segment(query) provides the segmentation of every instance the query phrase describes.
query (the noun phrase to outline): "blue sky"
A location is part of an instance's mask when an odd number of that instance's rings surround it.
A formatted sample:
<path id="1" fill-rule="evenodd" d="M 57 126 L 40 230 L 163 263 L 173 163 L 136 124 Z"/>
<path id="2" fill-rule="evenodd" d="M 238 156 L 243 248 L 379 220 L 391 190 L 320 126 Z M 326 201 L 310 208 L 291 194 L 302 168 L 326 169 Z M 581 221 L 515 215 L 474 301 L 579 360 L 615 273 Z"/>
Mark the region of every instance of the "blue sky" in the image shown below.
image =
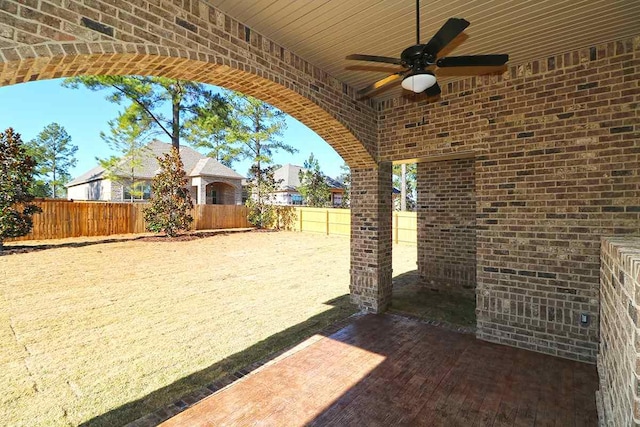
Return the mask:
<path id="1" fill-rule="evenodd" d="M 39 81 L 0 87 L 0 129 L 11 127 L 21 134 L 24 142 L 34 138 L 46 125 L 55 122 L 64 127 L 72 139 L 72 143 L 78 146 L 77 159 L 77 166 L 70 171 L 72 177 L 79 175 L 97 165 L 96 157 L 104 158 L 112 154 L 105 142 L 99 137 L 100 131 L 108 131 L 107 121 L 116 117 L 121 106 L 108 102 L 105 98 L 107 92 L 93 92 L 86 89 L 69 89 L 61 86 L 62 79 Z M 295 154 L 279 153 L 274 156 L 275 162 L 280 164 L 289 163 L 302 165 L 312 152 L 319 161 L 322 171 L 329 176 L 336 177 L 341 174 L 340 167 L 345 162 L 330 145 L 303 124 L 287 115 L 287 129 L 282 140 L 300 150 Z M 249 161 L 235 162 L 233 168 L 239 173 L 245 175 L 250 165 Z M 168 138 L 157 138 L 169 143 Z"/>

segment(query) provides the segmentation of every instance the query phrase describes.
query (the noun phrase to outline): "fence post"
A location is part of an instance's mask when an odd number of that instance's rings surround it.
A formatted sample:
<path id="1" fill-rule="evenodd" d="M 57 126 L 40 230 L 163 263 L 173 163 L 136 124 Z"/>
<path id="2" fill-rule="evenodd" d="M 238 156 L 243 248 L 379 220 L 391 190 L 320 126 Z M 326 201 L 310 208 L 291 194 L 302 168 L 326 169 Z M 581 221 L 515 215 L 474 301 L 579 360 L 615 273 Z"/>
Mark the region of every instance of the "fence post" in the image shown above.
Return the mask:
<path id="1" fill-rule="evenodd" d="M 326 212 L 326 234 L 328 235 L 330 234 L 329 229 L 330 231 L 329 222 L 329 210 L 327 207 Z"/>
<path id="2" fill-rule="evenodd" d="M 299 208 L 299 231 L 302 232 L 303 226 L 303 212 L 302 208 Z"/>

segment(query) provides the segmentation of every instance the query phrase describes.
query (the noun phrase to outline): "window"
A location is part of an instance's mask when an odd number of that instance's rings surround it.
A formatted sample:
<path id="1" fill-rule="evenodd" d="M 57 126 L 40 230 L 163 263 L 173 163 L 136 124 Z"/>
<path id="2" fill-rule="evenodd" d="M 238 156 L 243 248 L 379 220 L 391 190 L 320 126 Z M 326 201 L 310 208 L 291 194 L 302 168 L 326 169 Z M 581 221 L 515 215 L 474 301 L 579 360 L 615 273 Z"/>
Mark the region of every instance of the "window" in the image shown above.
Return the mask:
<path id="1" fill-rule="evenodd" d="M 127 201 L 132 199 L 132 195 L 134 200 L 149 200 L 151 195 L 151 187 L 150 183 L 146 182 L 136 182 L 133 186 L 133 192 L 132 190 L 132 186 L 128 185 L 125 185 L 124 188 L 123 200 Z"/>
<path id="2" fill-rule="evenodd" d="M 302 205 L 303 203 L 303 197 L 299 194 L 292 194 L 291 197 L 291 203 L 294 205 Z"/>

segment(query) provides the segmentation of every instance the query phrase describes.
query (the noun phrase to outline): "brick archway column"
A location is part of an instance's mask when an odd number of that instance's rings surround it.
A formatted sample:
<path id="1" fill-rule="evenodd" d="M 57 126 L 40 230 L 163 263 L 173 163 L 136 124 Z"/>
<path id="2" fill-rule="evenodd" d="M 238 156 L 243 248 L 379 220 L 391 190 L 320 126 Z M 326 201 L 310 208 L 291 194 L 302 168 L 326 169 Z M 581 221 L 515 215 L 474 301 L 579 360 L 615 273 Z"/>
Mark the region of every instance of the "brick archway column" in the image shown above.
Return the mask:
<path id="1" fill-rule="evenodd" d="M 351 200 L 351 276 L 350 287 L 351 301 L 362 310 L 378 313 L 385 311 L 391 304 L 392 278 L 392 166 L 390 162 L 379 163 L 377 168 L 352 169 Z"/>

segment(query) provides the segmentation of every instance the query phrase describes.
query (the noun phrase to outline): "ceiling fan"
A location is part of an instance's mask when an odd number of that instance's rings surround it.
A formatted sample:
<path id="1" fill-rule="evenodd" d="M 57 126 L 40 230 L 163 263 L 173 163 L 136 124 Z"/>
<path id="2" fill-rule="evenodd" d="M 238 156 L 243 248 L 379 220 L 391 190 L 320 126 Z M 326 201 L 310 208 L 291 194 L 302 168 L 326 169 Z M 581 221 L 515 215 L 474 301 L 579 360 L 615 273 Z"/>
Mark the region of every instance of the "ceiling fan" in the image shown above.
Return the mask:
<path id="1" fill-rule="evenodd" d="M 401 53 L 400 58 L 358 54 L 347 55 L 346 59 L 351 60 L 369 61 L 399 65 L 404 68 L 358 91 L 358 95 L 366 95 L 385 86 L 402 79 L 402 88 L 417 93 L 423 93 L 429 97 L 441 94 L 441 89 L 437 82 L 433 68 L 460 67 L 494 67 L 503 66 L 509 59 L 507 54 L 438 57 L 439 53 L 471 24 L 463 18 L 450 18 L 426 44 L 420 44 L 420 23 L 419 0 L 416 0 L 416 44 L 407 48 Z M 474 75 L 479 73 L 473 72 L 468 74 Z"/>

